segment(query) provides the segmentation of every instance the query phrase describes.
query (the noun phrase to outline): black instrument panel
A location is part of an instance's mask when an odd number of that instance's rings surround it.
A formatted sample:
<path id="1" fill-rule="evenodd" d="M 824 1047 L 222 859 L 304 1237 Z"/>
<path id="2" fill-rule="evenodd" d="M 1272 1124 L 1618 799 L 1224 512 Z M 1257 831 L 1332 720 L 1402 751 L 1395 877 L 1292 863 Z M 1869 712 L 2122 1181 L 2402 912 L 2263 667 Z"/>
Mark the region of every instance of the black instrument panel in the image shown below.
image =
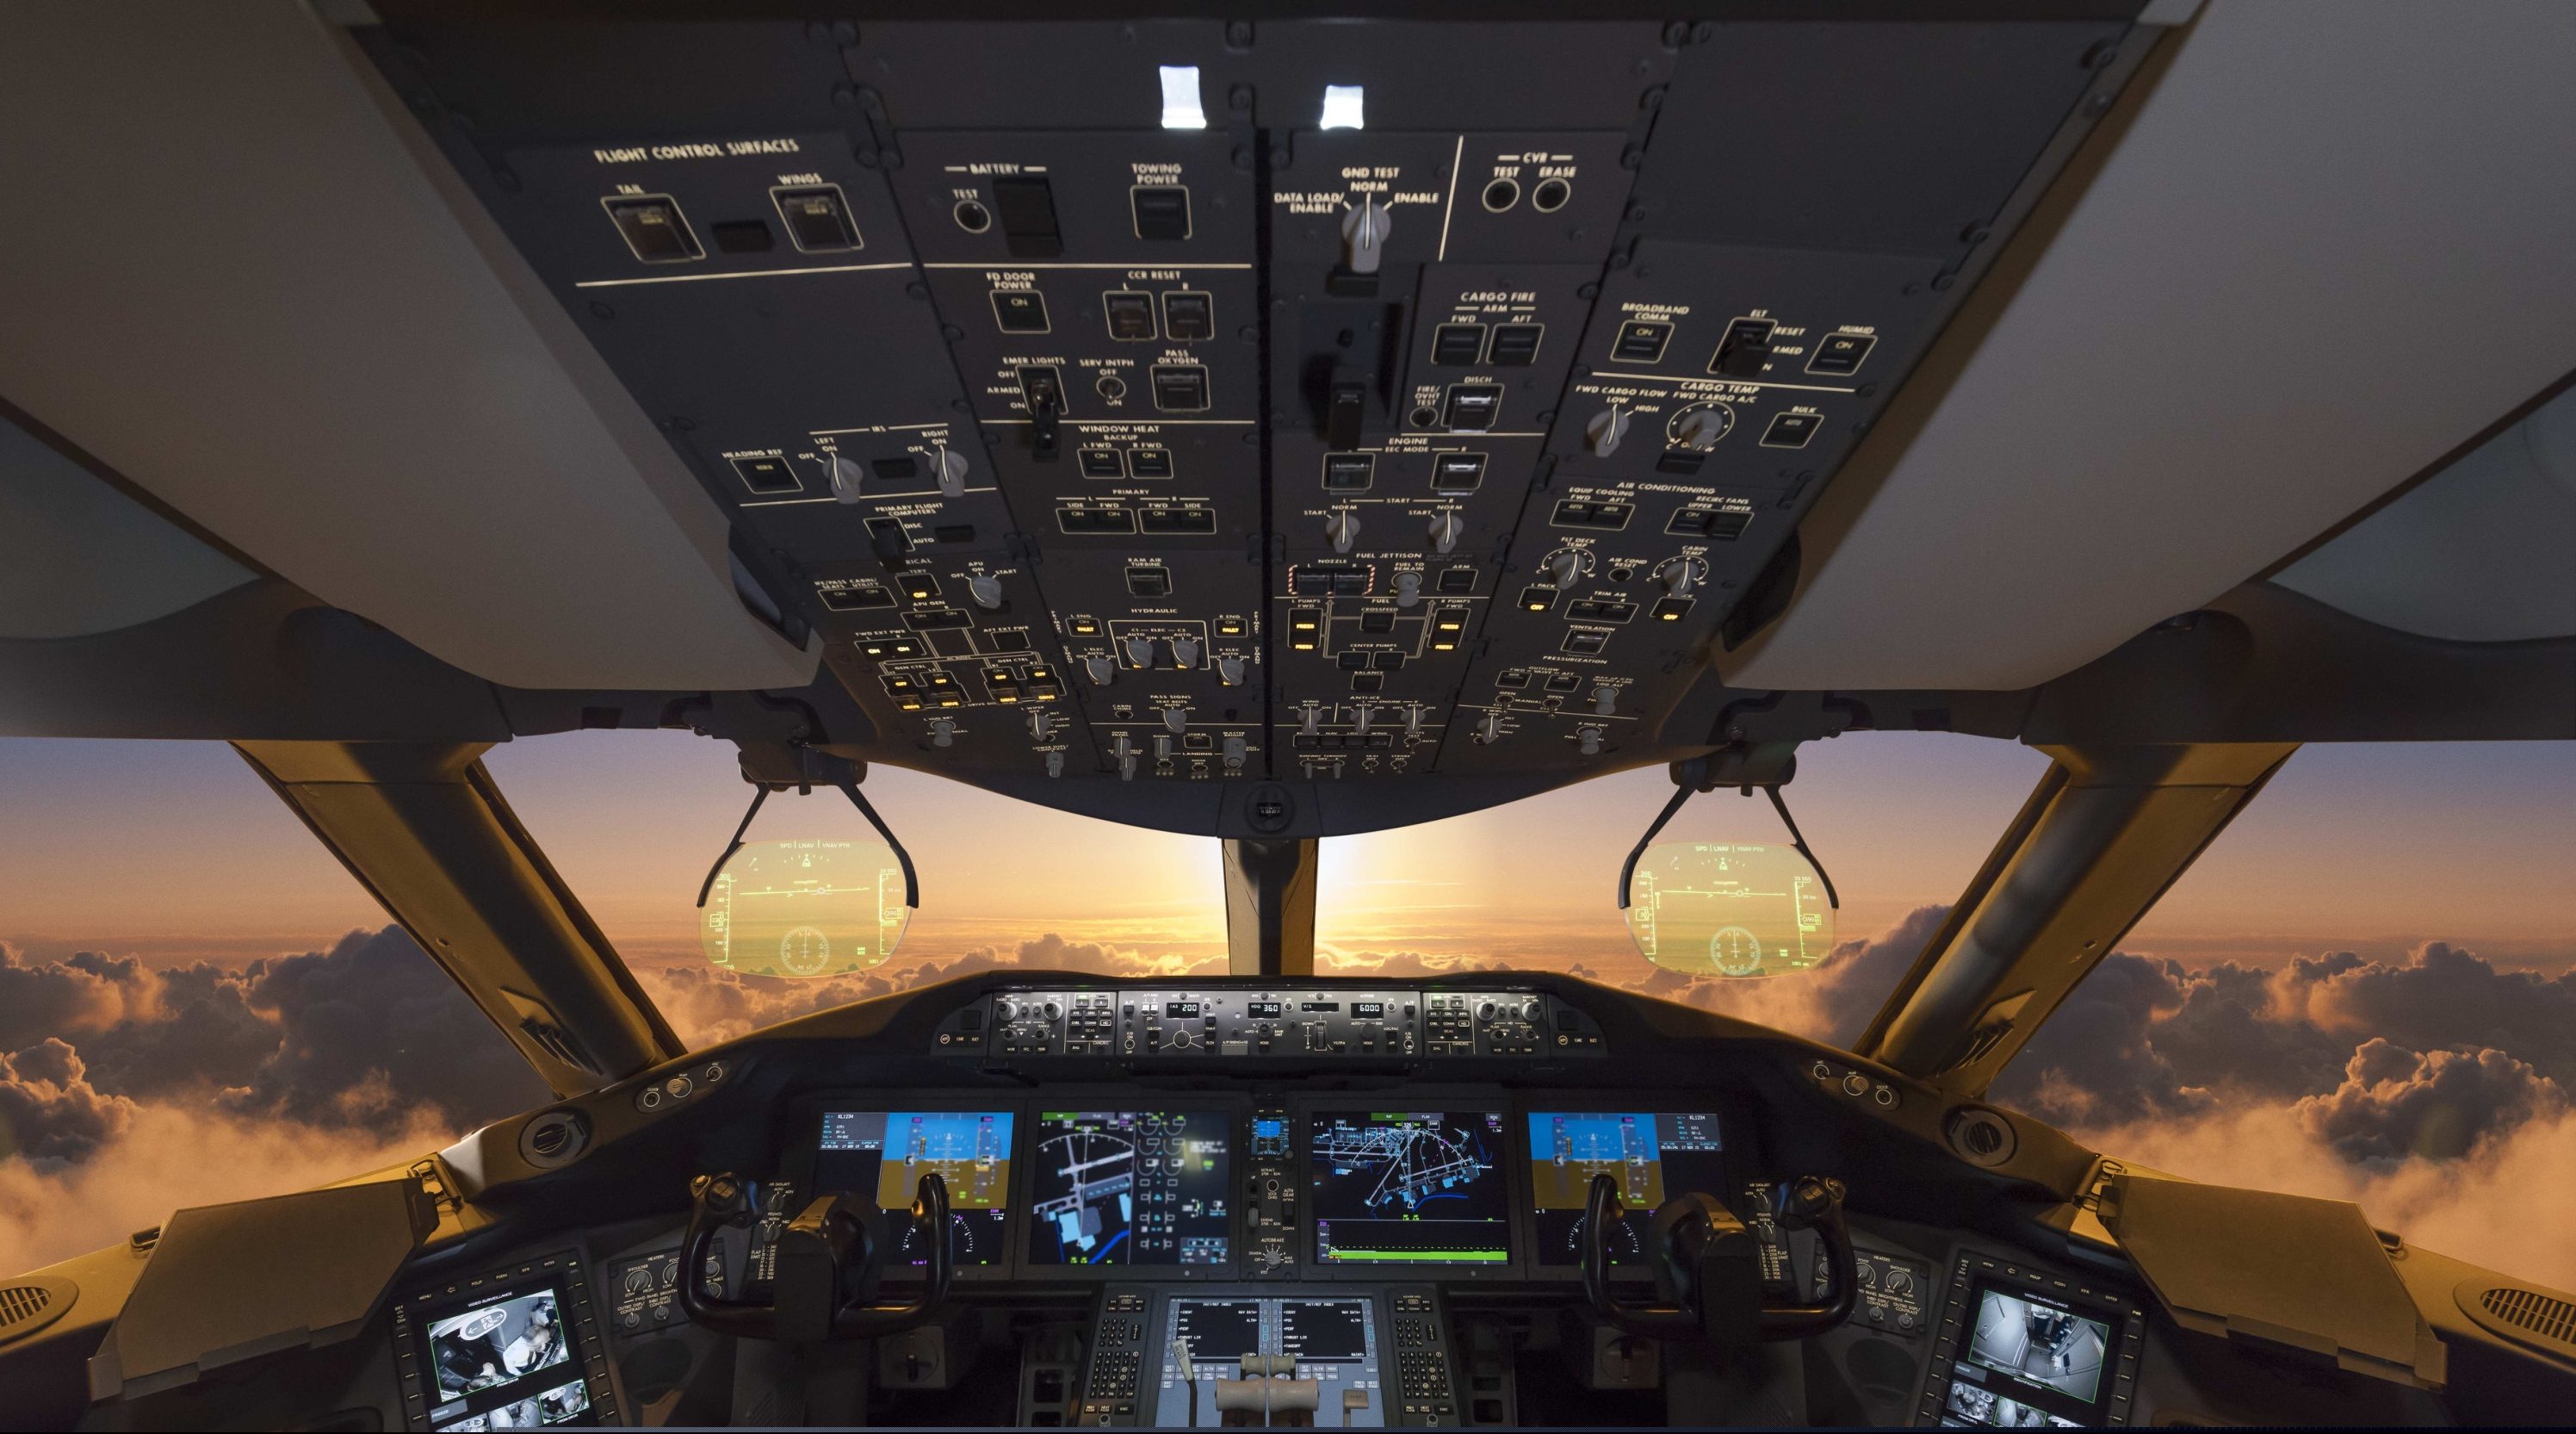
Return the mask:
<path id="1" fill-rule="evenodd" d="M 1611 1099 L 1596 1091 L 1507 1091 L 1499 1087 L 1410 1085 L 1371 1096 L 1321 1092 L 1284 1098 L 1071 1084 L 1039 1094 L 831 1093 L 797 1101 L 763 1199 L 783 1219 L 821 1193 L 866 1191 L 898 1223 L 921 1173 L 936 1169 L 949 1184 L 958 1281 L 1577 1280 L 1573 1228 L 1592 1175 L 1607 1171 L 1621 1179 L 1639 1230 L 1664 1195 L 1697 1189 L 1728 1199 L 1759 1166 L 1751 1126 L 1728 1097 Z M 1257 1231 L 1279 1208 L 1279 1171 L 1294 1184 L 1282 1261 L 1256 1259 Z M 1648 1277 L 1634 1250 L 1613 1250 L 1618 1278 Z M 905 1259 L 885 1271 L 896 1282 L 924 1263 L 905 1235 Z M 756 1282 L 770 1221 L 755 1235 L 748 1270 Z"/>

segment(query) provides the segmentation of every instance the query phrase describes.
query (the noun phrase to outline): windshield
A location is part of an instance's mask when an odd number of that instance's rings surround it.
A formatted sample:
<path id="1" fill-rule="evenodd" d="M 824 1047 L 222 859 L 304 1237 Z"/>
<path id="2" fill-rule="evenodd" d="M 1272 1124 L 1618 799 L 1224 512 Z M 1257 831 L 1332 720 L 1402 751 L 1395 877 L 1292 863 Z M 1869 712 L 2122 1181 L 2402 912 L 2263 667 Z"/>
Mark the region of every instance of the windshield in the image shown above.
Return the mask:
<path id="1" fill-rule="evenodd" d="M 2528 1188 L 2552 1188 L 2576 1142 L 2576 893 L 2562 877 L 2576 803 L 2576 749 L 2561 743 L 2307 748 L 2042 1029 L 1993 1092 L 2099 1146 L 2184 1175 L 2344 1198 L 2453 1252 L 2576 1284 L 2576 1236 L 2512 1217 Z M 213 1201 L 309 1185 L 415 1154 L 545 1098 L 543 1088 L 499 1034 L 230 750 L 217 744 L 0 740 L 0 1099 L 0 1267 L 24 1268 L 97 1246 L 162 1217 L 174 1182 Z M 803 981 L 715 969 L 702 955 L 695 896 L 746 802 L 729 750 L 681 733 L 600 732 L 519 740 L 486 757 L 517 812 L 683 1037 L 700 1046 L 831 1005 L 970 971 L 1019 967 L 1167 977 L 1223 969 L 1226 937 L 1216 842 L 1075 818 L 915 773 L 879 767 L 866 788 L 919 865 L 923 905 L 882 965 Z M 1834 952 L 1814 968 L 1762 980 L 1689 979 L 1641 957 L 1615 903 L 1618 863 L 1672 790 L 1661 769 L 1626 773 L 1470 816 L 1322 843 L 1317 969 L 1402 976 L 1490 968 L 1566 972 L 1846 1044 L 1880 1007 L 2047 764 L 2028 748 L 1952 735 L 1862 734 L 1809 749 L 1786 798 L 1842 899 Z M 1665 834 L 1676 841 L 1778 843 L 1769 804 L 1721 790 L 1692 799 Z M 772 797 L 749 839 L 854 841 L 871 835 L 845 801 Z"/>

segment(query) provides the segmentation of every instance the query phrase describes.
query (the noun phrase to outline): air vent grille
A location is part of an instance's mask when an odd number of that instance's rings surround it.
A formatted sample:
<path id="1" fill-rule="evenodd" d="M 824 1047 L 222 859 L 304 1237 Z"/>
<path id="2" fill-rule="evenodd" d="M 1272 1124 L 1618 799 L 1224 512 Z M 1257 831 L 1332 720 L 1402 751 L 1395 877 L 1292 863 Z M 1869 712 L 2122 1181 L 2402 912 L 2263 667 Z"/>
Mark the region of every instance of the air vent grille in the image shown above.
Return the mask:
<path id="1" fill-rule="evenodd" d="M 2479 1300 L 2485 1309 L 2501 1321 L 2560 1344 L 2576 1345 L 2576 1304 L 2532 1291 L 2513 1287 L 2498 1287 L 2486 1290 Z"/>
<path id="2" fill-rule="evenodd" d="M 37 1278 L 23 1278 L 0 1284 L 0 1344 L 32 1333 L 59 1318 L 76 1298 L 77 1288 L 69 1282 Z"/>

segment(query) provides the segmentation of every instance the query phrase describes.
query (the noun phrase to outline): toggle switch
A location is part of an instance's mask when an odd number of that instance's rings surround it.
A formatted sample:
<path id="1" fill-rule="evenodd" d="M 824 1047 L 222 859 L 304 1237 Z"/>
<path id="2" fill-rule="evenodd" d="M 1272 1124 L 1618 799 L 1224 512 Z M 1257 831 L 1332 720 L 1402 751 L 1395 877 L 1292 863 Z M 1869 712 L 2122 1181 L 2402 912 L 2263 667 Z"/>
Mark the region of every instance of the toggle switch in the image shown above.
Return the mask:
<path id="1" fill-rule="evenodd" d="M 1348 509 L 1336 509 L 1325 519 L 1325 533 L 1336 553 L 1347 554 L 1352 550 L 1360 528 L 1360 523 L 1355 513 Z"/>
<path id="2" fill-rule="evenodd" d="M 1045 753 L 1045 772 L 1051 778 L 1061 777 L 1064 763 L 1064 754 L 1060 749 Z"/>
<path id="3" fill-rule="evenodd" d="M 1299 735 L 1313 736 L 1319 734 L 1322 714 L 1317 704 L 1310 701 L 1302 706 Z"/>
<path id="4" fill-rule="evenodd" d="M 1592 695 L 1594 711 L 1598 715 L 1612 715 L 1615 709 L 1616 689 L 1609 685 L 1603 684 L 1595 687 Z"/>
<path id="5" fill-rule="evenodd" d="M 1169 763 L 1173 754 L 1173 737 L 1167 734 L 1158 734 L 1152 738 L 1152 752 L 1158 764 Z"/>
<path id="6" fill-rule="evenodd" d="M 1384 246 L 1392 230 L 1391 216 L 1386 207 L 1377 204 L 1373 195 L 1364 195 L 1361 204 L 1346 209 L 1340 226 L 1344 248 L 1344 266 L 1353 274 L 1372 275 L 1378 273 L 1384 257 Z"/>
<path id="7" fill-rule="evenodd" d="M 1424 722 L 1424 708 L 1419 704 L 1408 705 L 1405 724 L 1405 734 L 1409 741 L 1421 739 Z"/>
<path id="8" fill-rule="evenodd" d="M 933 719 L 928 723 L 933 747 L 946 748 L 952 746 L 956 728 L 953 719 L 942 717 Z"/>
<path id="9" fill-rule="evenodd" d="M 1598 412 L 1587 422 L 1585 430 L 1587 446 L 1595 457 L 1608 457 L 1618 449 L 1629 428 L 1632 418 L 1625 409 L 1613 405 Z"/>
<path id="10" fill-rule="evenodd" d="M 1363 737 L 1368 736 L 1375 714 L 1375 708 L 1369 704 L 1362 703 L 1355 706 L 1353 713 L 1353 734 Z"/>

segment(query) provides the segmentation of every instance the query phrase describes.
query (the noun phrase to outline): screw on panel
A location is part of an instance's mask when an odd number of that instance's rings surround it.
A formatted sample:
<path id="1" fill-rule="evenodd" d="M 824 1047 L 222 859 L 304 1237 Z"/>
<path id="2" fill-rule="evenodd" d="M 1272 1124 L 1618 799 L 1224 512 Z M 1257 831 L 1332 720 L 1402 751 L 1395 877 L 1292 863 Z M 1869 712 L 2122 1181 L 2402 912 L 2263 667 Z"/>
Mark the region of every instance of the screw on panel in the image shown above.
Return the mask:
<path id="1" fill-rule="evenodd" d="M 1248 112 L 1254 107 L 1255 93 L 1252 85 L 1239 83 L 1231 86 L 1228 93 L 1228 105 L 1230 109 L 1240 112 Z"/>
<path id="2" fill-rule="evenodd" d="M 1662 46 L 1667 49 L 1677 49 L 1689 41 L 1690 35 L 1690 27 L 1687 21 L 1674 21 L 1664 27 L 1661 37 Z"/>
<path id="3" fill-rule="evenodd" d="M 609 305 L 599 301 L 592 301 L 589 306 L 590 312 L 596 317 L 603 320 L 614 320 L 616 311 Z"/>
<path id="4" fill-rule="evenodd" d="M 1225 42 L 1228 47 L 1236 49 L 1248 49 L 1254 44 L 1254 28 L 1250 21 L 1228 21 L 1225 34 Z"/>
<path id="5" fill-rule="evenodd" d="M 1652 111 L 1660 109 L 1666 98 L 1667 86 L 1657 85 L 1648 88 L 1640 96 L 1640 110 Z"/>

